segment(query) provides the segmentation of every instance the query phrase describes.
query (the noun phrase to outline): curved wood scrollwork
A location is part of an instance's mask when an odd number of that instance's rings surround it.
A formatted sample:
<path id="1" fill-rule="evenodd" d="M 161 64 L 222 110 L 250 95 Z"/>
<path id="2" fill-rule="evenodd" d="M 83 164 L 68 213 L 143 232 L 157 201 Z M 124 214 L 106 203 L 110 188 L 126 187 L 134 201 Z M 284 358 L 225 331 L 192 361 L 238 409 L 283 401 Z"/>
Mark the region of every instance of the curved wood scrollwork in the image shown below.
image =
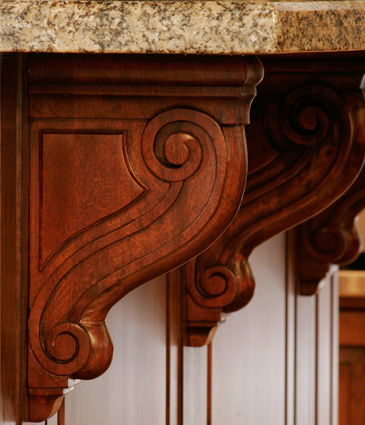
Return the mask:
<path id="1" fill-rule="evenodd" d="M 210 342 L 219 323 L 224 320 L 225 314 L 241 309 L 250 301 L 254 293 L 255 282 L 248 260 L 253 249 L 271 237 L 294 226 L 318 213 L 344 193 L 356 178 L 363 163 L 365 147 L 363 136 L 364 132 L 362 115 L 364 101 L 359 87 L 362 75 L 355 70 L 350 85 L 339 76 L 331 77 L 331 63 L 314 61 L 303 58 L 302 62 L 288 58 L 284 60 L 274 59 L 263 60 L 265 71 L 265 78 L 252 108 L 252 123 L 247 129 L 249 172 L 245 195 L 239 212 L 224 234 L 207 250 L 185 266 L 183 275 L 186 287 L 188 334 L 187 345 L 200 346 Z"/>
<path id="2" fill-rule="evenodd" d="M 313 295 L 318 292 L 321 287 L 321 283 L 329 270 L 332 264 L 344 265 L 353 262 L 361 252 L 362 244 L 360 235 L 356 225 L 356 217 L 365 207 L 365 169 L 363 169 L 356 181 L 346 193 L 337 201 L 320 214 L 305 222 L 296 229 L 297 247 L 297 266 L 299 289 L 300 295 Z"/>
<path id="3" fill-rule="evenodd" d="M 167 67 L 161 65 L 161 58 L 97 57 L 56 57 L 31 57 L 29 70 L 31 123 L 30 158 L 30 241 L 29 342 L 28 379 L 31 421 L 41 421 L 53 414 L 62 398 L 77 379 L 91 379 L 100 375 L 107 369 L 112 359 L 112 343 L 105 325 L 105 318 L 110 308 L 127 293 L 148 280 L 181 264 L 198 254 L 213 242 L 229 224 L 239 208 L 246 180 L 247 164 L 244 127 L 247 123 L 249 107 L 262 76 L 261 64 L 256 58 L 233 58 L 205 59 L 176 57 Z M 49 66 L 58 71 L 51 76 L 46 72 Z M 215 73 L 216 66 L 222 71 Z"/>

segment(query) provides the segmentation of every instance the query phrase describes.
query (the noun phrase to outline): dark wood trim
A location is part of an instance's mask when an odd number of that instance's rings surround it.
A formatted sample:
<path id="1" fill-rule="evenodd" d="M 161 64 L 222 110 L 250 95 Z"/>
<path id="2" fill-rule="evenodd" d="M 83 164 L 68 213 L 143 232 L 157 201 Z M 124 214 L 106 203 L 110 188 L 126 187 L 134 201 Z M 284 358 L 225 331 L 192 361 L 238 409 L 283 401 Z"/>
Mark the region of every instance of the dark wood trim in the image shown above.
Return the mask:
<path id="1" fill-rule="evenodd" d="M 343 265 L 352 263 L 360 255 L 362 248 L 361 236 L 356 225 L 356 219 L 358 215 L 365 207 L 365 169 L 364 167 L 350 188 L 332 205 L 316 216 L 299 226 L 297 230 L 298 268 L 300 291 L 301 295 L 314 295 L 321 287 L 321 283 L 333 264 Z M 358 108 L 358 114 L 354 116 L 354 125 L 357 130 L 357 138 L 361 144 L 365 133 L 365 116 L 364 109 Z"/>
<path id="2" fill-rule="evenodd" d="M 218 325 L 223 322 L 226 314 L 244 307 L 253 298 L 255 286 L 254 274 L 250 268 L 249 257 L 255 247 L 277 234 L 297 225 L 322 211 L 346 192 L 356 179 L 363 165 L 365 149 L 363 141 L 364 127 L 364 98 L 360 87 L 364 70 L 359 64 L 359 55 L 348 55 L 346 66 L 338 56 L 325 55 L 302 55 L 300 60 L 295 56 L 266 56 L 261 58 L 265 68 L 265 77 L 258 90 L 258 95 L 253 103 L 251 124 L 247 128 L 247 138 L 249 165 L 247 184 L 240 210 L 228 229 L 211 247 L 185 266 L 189 346 L 200 346 L 211 342 Z M 309 269 L 302 258 L 301 245 L 299 240 L 298 263 L 305 273 Z M 359 200 L 355 206 L 350 207 L 351 213 L 358 208 Z"/>
<path id="3" fill-rule="evenodd" d="M 25 63 L 25 55 L 17 54 L 6 54 L 1 57 L 1 186 L 1 315 L 1 413 L 3 421 L 13 421 L 18 424 L 27 419 L 26 362 L 27 356 L 26 343 L 27 298 L 28 290 L 28 185 L 27 138 L 27 132 L 26 128 L 27 118 L 24 75 Z"/>

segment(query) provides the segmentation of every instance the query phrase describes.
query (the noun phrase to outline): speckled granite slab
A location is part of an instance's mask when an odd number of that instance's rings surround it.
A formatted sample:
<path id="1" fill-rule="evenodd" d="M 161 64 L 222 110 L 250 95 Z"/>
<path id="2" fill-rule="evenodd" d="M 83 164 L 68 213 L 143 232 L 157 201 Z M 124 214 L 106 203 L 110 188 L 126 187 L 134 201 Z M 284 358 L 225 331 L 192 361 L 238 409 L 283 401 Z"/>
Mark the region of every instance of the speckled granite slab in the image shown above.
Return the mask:
<path id="1" fill-rule="evenodd" d="M 155 53 L 220 54 L 270 53 L 312 51 L 365 50 L 365 2 L 360 1 L 278 2 L 214 1 L 87 1 L 2 1 L 0 5 L 0 52 L 84 52 L 107 53 Z"/>

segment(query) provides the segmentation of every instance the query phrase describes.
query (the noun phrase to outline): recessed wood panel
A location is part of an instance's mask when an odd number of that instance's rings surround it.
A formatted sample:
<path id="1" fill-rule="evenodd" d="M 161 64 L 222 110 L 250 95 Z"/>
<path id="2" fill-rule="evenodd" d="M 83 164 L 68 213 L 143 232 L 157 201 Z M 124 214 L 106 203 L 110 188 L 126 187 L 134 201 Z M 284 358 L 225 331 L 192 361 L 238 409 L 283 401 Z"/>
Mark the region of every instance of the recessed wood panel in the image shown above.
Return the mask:
<path id="1" fill-rule="evenodd" d="M 28 276 L 27 238 L 28 222 L 27 218 L 28 180 L 27 176 L 28 164 L 22 153 L 26 150 L 27 139 L 23 133 L 23 126 L 26 121 L 26 116 L 23 112 L 25 100 L 22 96 L 23 87 L 23 74 L 24 59 L 22 55 L 11 55 L 0 56 L 1 68 L 1 88 L 0 92 L 1 98 L 0 153 L 1 223 L 0 232 L 1 240 L 0 249 L 1 253 L 0 278 L 0 367 L 0 425 L 6 425 L 21 424 L 27 409 L 26 376 L 25 368 L 26 362 L 26 324 Z"/>
<path id="2" fill-rule="evenodd" d="M 349 348 L 341 347 L 340 354 L 340 389 L 339 408 L 339 425 L 363 425 L 365 421 L 365 348 L 363 347 Z"/>
<path id="3" fill-rule="evenodd" d="M 119 211 L 134 201 L 145 190 L 129 170 L 129 165 L 124 153 L 125 149 L 125 133 L 119 134 L 43 133 L 42 137 L 41 158 L 41 182 L 40 247 L 40 264 L 41 268 L 52 253 L 67 240 L 96 223 Z"/>
<path id="4" fill-rule="evenodd" d="M 341 311 L 340 316 L 340 344 L 343 346 L 365 346 L 365 311 Z"/>

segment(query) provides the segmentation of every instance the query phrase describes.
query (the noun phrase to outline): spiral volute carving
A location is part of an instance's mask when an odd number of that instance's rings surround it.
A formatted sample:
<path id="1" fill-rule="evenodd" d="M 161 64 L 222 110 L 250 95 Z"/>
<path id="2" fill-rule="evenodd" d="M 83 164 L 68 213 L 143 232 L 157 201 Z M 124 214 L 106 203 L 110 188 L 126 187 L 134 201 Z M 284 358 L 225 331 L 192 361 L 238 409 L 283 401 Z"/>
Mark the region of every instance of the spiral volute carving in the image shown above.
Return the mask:
<path id="1" fill-rule="evenodd" d="M 311 254 L 318 258 L 319 254 L 321 261 L 326 260 L 331 261 L 334 259 L 340 258 L 346 251 L 348 243 L 348 239 L 347 232 L 339 226 L 327 226 L 318 229 L 312 236 L 312 240 L 313 244 L 317 249 Z"/>
<path id="2" fill-rule="evenodd" d="M 236 295 L 238 288 L 238 283 L 236 277 L 231 270 L 223 265 L 217 265 L 206 269 L 197 279 L 187 279 L 187 286 L 191 297 L 201 306 L 213 308 L 218 307 L 224 307 L 232 301 Z"/>
<path id="3" fill-rule="evenodd" d="M 144 160 L 148 168 L 158 177 L 163 180 L 172 182 L 177 181 L 182 181 L 188 178 L 198 170 L 202 162 L 203 152 L 209 152 L 212 148 L 214 143 L 220 143 L 224 138 L 223 134 L 218 124 L 206 114 L 200 112 L 187 109 L 173 109 L 160 114 L 151 120 L 147 125 L 143 133 L 142 146 L 142 151 Z"/>
<path id="4" fill-rule="evenodd" d="M 290 142 L 300 145 L 307 146 L 320 143 L 326 140 L 330 143 L 332 138 L 336 139 L 347 136 L 351 131 L 351 123 L 341 98 L 331 89 L 321 85 L 312 84 L 308 85 L 303 85 L 295 89 L 286 97 L 278 111 L 276 117 L 272 110 L 269 108 L 266 118 L 266 125 L 276 144 L 280 146 L 284 143 L 282 139 L 274 136 L 276 134 L 282 134 L 284 139 Z M 332 117 L 336 117 L 335 121 Z"/>
<path id="5" fill-rule="evenodd" d="M 72 374 L 76 372 L 84 366 L 90 354 L 91 343 L 89 335 L 86 329 L 78 323 L 65 323 L 56 324 L 47 334 L 44 341 L 45 352 L 52 362 L 52 373 L 61 375 L 66 374 Z"/>

